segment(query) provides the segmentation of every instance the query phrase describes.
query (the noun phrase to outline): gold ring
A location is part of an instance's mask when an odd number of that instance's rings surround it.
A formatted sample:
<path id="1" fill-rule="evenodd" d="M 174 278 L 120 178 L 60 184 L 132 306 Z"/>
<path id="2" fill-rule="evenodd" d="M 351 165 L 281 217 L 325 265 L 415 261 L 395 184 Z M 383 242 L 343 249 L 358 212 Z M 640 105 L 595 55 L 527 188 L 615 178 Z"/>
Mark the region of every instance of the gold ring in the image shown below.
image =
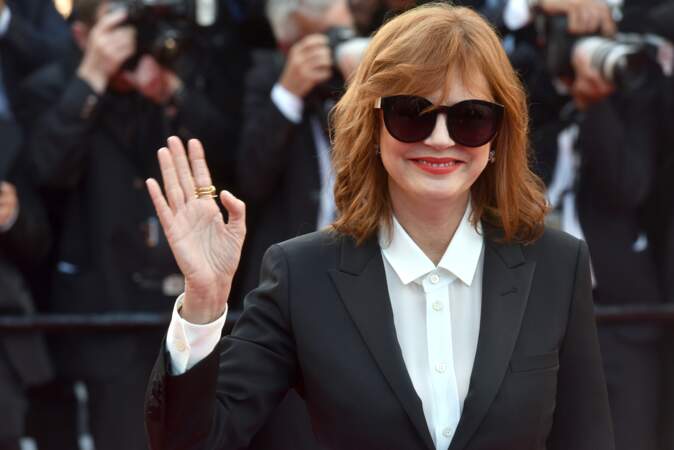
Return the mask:
<path id="1" fill-rule="evenodd" d="M 195 198 L 215 198 L 217 197 L 216 190 L 215 186 L 211 185 L 204 187 L 196 187 L 194 192 L 195 196 Z"/>

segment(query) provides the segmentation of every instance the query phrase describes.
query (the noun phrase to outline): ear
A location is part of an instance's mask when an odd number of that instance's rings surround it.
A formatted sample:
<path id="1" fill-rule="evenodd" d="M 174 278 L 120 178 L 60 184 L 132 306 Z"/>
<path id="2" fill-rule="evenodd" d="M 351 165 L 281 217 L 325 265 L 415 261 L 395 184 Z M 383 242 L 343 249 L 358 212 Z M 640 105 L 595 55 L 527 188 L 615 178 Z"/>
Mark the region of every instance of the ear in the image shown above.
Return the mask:
<path id="1" fill-rule="evenodd" d="M 80 50 L 85 51 L 87 44 L 90 32 L 90 28 L 83 22 L 76 20 L 71 26 L 71 31 L 75 42 L 80 49 Z"/>

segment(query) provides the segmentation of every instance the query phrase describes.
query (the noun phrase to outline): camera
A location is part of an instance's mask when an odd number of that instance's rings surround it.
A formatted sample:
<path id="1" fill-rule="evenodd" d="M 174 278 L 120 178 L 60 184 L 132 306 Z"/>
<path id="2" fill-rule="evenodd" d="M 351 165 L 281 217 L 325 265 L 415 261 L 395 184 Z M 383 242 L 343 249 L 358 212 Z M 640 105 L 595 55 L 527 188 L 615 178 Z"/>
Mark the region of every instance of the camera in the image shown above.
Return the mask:
<path id="1" fill-rule="evenodd" d="M 163 66 L 172 67 L 191 45 L 199 29 L 212 26 L 216 21 L 218 12 L 217 0 L 115 0 L 113 7 L 124 8 L 127 12 L 127 19 L 124 25 L 133 25 L 137 31 L 137 53 L 124 65 L 131 70 L 137 63 L 140 55 L 145 54 L 151 55 Z"/>
<path id="2" fill-rule="evenodd" d="M 567 16 L 545 16 L 546 65 L 551 74 L 558 77 L 573 77 L 573 71 L 571 61 L 574 52 L 582 52 L 588 55 L 592 65 L 605 80 L 613 84 L 621 91 L 636 91 L 661 72 L 657 57 L 659 46 L 663 40 L 655 35 L 631 33 L 619 33 L 611 39 L 595 35 L 575 36 L 568 34 Z"/>
<path id="3" fill-rule="evenodd" d="M 340 47 L 355 37 L 355 33 L 352 29 L 345 27 L 332 27 L 324 33 L 328 39 L 328 47 L 333 61 L 332 74 L 330 78 L 316 86 L 309 95 L 310 98 L 321 102 L 330 99 L 336 100 L 341 94 L 344 88 L 345 81 L 337 66 L 337 54 Z"/>
<path id="4" fill-rule="evenodd" d="M 333 61 L 332 76 L 326 81 L 316 86 L 309 96 L 320 101 L 331 99 L 336 101 L 341 95 L 344 89 L 345 81 L 339 66 L 338 62 L 344 59 L 348 59 L 359 62 L 370 40 L 369 38 L 358 37 L 352 28 L 344 27 L 331 27 L 324 33 L 328 39 L 328 47 Z"/>

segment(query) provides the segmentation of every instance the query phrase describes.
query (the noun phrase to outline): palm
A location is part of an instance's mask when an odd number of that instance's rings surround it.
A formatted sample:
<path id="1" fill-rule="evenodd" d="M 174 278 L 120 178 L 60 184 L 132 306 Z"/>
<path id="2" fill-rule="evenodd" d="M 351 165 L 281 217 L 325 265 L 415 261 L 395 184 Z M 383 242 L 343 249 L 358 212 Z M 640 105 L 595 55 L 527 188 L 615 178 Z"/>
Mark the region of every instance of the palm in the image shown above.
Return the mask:
<path id="1" fill-rule="evenodd" d="M 179 267 L 185 277 L 198 285 L 213 283 L 232 278 L 236 269 L 245 231 L 230 225 L 225 224 L 221 213 L 215 202 L 201 199 L 195 199 L 186 203 L 184 208 L 177 212 L 166 234 Z"/>
<path id="2" fill-rule="evenodd" d="M 176 261 L 194 298 L 190 304 L 202 309 L 206 316 L 215 311 L 221 311 L 224 307 L 232 280 L 238 264 L 245 233 L 245 206 L 231 194 L 224 192 L 219 197 L 229 214 L 229 222 L 226 224 L 217 203 L 207 196 L 195 197 L 195 187 L 210 186 L 211 180 L 200 143 L 193 139 L 189 144 L 189 163 L 185 155 L 185 151 L 179 139 L 169 138 L 169 149 L 161 149 L 158 153 L 166 198 L 155 180 L 148 180 L 148 188 L 154 205 Z"/>

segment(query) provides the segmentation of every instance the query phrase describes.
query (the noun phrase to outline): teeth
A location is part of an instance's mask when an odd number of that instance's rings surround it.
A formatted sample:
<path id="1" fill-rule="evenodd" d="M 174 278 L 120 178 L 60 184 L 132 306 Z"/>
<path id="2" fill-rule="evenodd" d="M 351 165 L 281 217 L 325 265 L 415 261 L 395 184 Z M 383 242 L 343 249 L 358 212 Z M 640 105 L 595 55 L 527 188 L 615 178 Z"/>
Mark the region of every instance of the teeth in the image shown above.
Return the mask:
<path id="1" fill-rule="evenodd" d="M 448 168 L 453 166 L 456 165 L 456 161 L 453 161 L 445 163 L 432 163 L 428 161 L 424 160 L 417 160 L 421 163 L 428 166 L 436 168 Z"/>

